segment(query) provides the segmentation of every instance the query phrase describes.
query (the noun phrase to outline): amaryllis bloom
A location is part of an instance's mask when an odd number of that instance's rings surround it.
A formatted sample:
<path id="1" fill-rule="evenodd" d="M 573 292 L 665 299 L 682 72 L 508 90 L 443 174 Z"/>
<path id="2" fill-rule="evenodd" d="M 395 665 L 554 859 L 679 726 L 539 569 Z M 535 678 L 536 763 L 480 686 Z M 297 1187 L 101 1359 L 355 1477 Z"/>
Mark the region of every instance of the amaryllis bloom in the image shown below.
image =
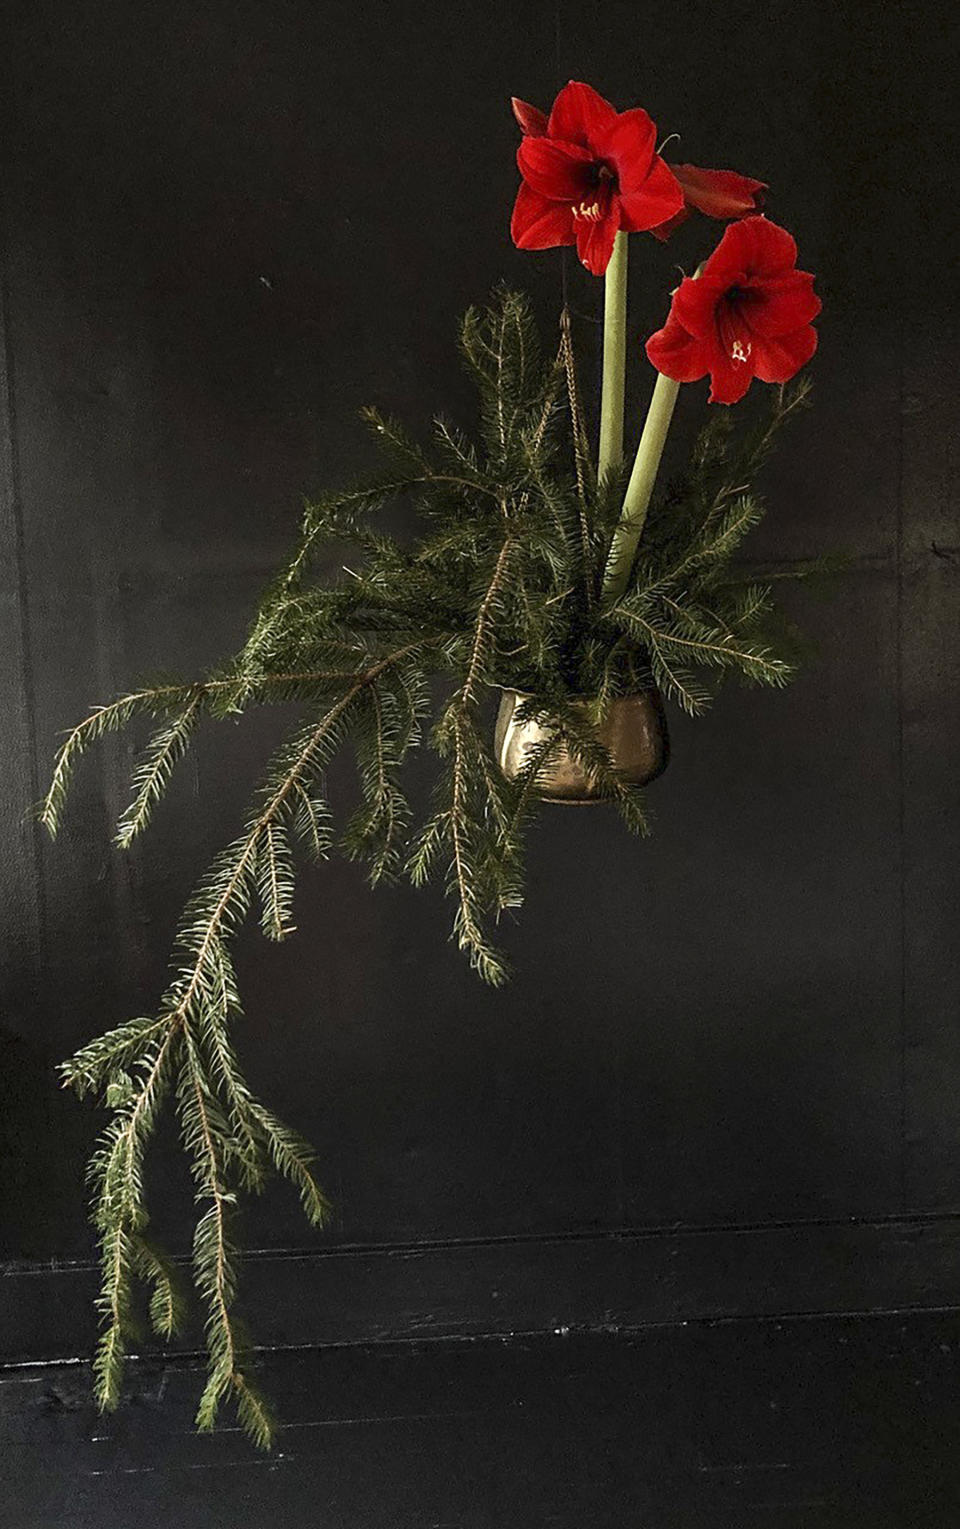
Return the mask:
<path id="1" fill-rule="evenodd" d="M 581 261 L 595 276 L 605 272 L 618 231 L 644 231 L 665 223 L 683 209 L 684 199 L 679 183 L 656 152 L 656 126 L 640 107 L 621 113 L 589 86 L 573 80 L 560 91 L 548 118 L 521 102 L 514 107 L 525 135 L 518 149 L 518 163 L 523 179 L 513 211 L 511 231 L 515 243 L 524 250 L 576 244 Z"/>
<path id="2" fill-rule="evenodd" d="M 712 218 L 728 220 L 737 219 L 759 211 L 763 204 L 763 193 L 768 189 L 766 183 L 741 175 L 734 171 L 705 169 L 689 164 L 668 166 L 683 191 L 684 205 L 671 218 L 649 230 L 662 242 L 696 210 Z M 534 106 L 514 97 L 511 102 L 515 117 L 525 136 L 544 136 L 548 130 L 548 116 Z"/>
<path id="3" fill-rule="evenodd" d="M 818 338 L 811 322 L 821 310 L 821 302 L 813 291 L 813 275 L 796 269 L 797 250 L 793 236 L 761 215 L 731 223 L 697 278 L 685 278 L 675 292 L 666 325 L 646 342 L 646 355 L 659 372 L 679 382 L 694 381 L 711 374 L 710 402 L 733 404 L 745 395 L 753 378 L 778 384 L 789 380 L 815 353 Z"/>

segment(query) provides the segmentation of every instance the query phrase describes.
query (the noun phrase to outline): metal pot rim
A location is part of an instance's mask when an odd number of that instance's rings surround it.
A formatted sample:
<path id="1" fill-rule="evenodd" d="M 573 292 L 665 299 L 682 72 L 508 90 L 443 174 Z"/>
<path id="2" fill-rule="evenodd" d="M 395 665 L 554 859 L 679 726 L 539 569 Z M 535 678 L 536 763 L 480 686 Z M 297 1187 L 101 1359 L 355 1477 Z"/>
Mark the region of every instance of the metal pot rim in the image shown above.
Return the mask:
<path id="1" fill-rule="evenodd" d="M 621 695 L 610 697 L 609 704 L 613 705 L 617 702 L 651 696 L 659 698 L 659 691 L 656 685 L 652 684 L 642 689 L 634 691 Z M 523 700 L 535 698 L 535 692 L 527 692 L 513 686 L 499 685 L 497 687 L 503 694 L 511 694 Z M 574 692 L 569 692 L 566 699 L 572 702 L 592 702 L 598 699 L 597 694 Z"/>

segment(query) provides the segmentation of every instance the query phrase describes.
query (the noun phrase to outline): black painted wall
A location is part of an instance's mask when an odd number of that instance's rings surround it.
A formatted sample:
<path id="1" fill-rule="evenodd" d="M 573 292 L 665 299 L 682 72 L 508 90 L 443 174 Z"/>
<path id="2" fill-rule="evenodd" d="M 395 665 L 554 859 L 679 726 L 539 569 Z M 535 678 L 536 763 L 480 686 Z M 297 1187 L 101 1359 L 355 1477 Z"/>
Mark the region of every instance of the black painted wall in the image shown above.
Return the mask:
<path id="1" fill-rule="evenodd" d="M 30 1355 L 82 1345 L 91 1240 L 84 1220 L 82 1168 L 97 1119 L 58 1088 L 53 1064 L 93 1032 L 155 1002 L 179 906 L 211 853 L 231 836 L 281 721 L 267 716 L 208 732 L 142 848 L 126 859 L 109 848 L 133 743 L 110 743 L 84 766 L 63 838 L 51 848 L 24 821 L 64 727 L 147 672 L 204 670 L 239 642 L 255 595 L 292 541 L 302 494 L 356 471 L 370 450 L 355 411 L 372 400 L 417 422 L 470 408 L 452 346 L 455 316 L 502 277 L 531 291 L 547 324 L 559 306 L 561 256 L 518 254 L 507 236 L 515 176 L 511 92 L 545 105 L 568 76 L 588 78 L 623 106 L 642 102 L 692 161 L 736 167 L 772 183 L 771 215 L 794 229 L 824 299 L 815 411 L 792 429 L 765 481 L 773 511 L 752 552 L 784 564 L 834 545 L 853 552 L 853 569 L 831 598 L 789 597 L 821 653 L 785 695 L 731 689 L 705 721 L 675 724 L 673 765 L 655 789 L 656 836 L 638 846 L 603 812 L 547 812 L 532 847 L 530 901 L 509 941 L 519 974 L 505 993 L 484 991 L 446 940 L 450 910 L 436 893 L 368 893 L 355 869 L 336 864 L 302 878 L 296 940 L 275 949 L 251 931 L 242 948 L 248 1013 L 241 1044 L 257 1088 L 316 1144 L 337 1219 L 323 1238 L 308 1234 L 282 1191 L 251 1215 L 248 1235 L 274 1273 L 250 1275 L 254 1322 L 274 1322 L 277 1267 L 292 1306 L 322 1289 L 331 1335 L 526 1323 L 960 1300 L 960 973 L 954 936 L 960 836 L 956 778 L 960 542 L 957 533 L 957 134 L 947 67 L 958 38 L 929 3 L 774 3 L 397 5 L 316 0 L 37 1 L 5 13 L 2 198 L 4 376 L 0 430 L 0 695 L 1 1252 L 18 1272 L 1 1351 Z M 675 276 L 669 252 L 636 238 L 630 288 L 638 336 L 660 323 Z M 163 1143 L 155 1168 L 157 1219 L 180 1241 L 188 1182 Z M 571 263 L 570 296 L 588 335 L 603 293 Z M 684 390 L 677 431 L 681 445 L 705 413 L 706 384 Z M 404 1283 L 382 1250 L 429 1243 Z M 322 1255 L 271 1261 L 270 1249 Z M 650 378 L 635 349 L 634 388 Z M 559 1294 L 538 1298 L 563 1266 Z"/>

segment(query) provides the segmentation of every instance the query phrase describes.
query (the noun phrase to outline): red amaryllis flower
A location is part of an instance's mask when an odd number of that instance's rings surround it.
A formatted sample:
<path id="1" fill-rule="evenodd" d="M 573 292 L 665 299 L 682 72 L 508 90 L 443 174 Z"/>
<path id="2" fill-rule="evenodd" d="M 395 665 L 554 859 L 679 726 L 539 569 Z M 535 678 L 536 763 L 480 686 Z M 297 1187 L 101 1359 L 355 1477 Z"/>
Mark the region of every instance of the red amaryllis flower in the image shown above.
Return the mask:
<path id="1" fill-rule="evenodd" d="M 559 92 L 544 128 L 542 114 L 520 102 L 514 108 L 525 134 L 518 150 L 518 163 L 523 179 L 513 211 L 511 231 L 515 244 L 525 250 L 575 244 L 583 264 L 596 276 L 607 269 L 617 231 L 644 231 L 668 221 L 683 208 L 683 193 L 676 179 L 656 152 L 656 127 L 646 112 L 639 108 L 620 113 L 587 84 L 572 81 Z"/>
<path id="2" fill-rule="evenodd" d="M 715 219 L 734 220 L 759 211 L 763 204 L 763 194 L 767 188 L 766 183 L 744 176 L 732 171 L 704 169 L 688 164 L 670 166 L 683 191 L 685 203 L 683 209 L 667 222 L 650 230 L 662 242 L 696 210 Z"/>
<path id="3" fill-rule="evenodd" d="M 730 220 L 740 218 L 759 211 L 763 204 L 763 193 L 768 189 L 766 183 L 726 170 L 711 170 L 686 164 L 668 166 L 680 186 L 684 196 L 684 206 L 668 220 L 648 230 L 663 242 L 696 210 L 714 218 Z M 525 136 L 544 136 L 548 129 L 548 118 L 541 110 L 515 97 L 511 101 L 515 117 Z"/>
<path id="4" fill-rule="evenodd" d="M 811 323 L 822 307 L 812 289 L 814 276 L 796 269 L 797 247 L 790 233 L 758 215 L 731 223 L 697 278 L 685 278 L 675 292 L 666 325 L 646 342 L 646 354 L 658 371 L 679 382 L 694 381 L 711 374 L 710 402 L 732 404 L 744 396 L 753 378 L 780 383 L 789 380 L 815 353 L 818 338 Z"/>

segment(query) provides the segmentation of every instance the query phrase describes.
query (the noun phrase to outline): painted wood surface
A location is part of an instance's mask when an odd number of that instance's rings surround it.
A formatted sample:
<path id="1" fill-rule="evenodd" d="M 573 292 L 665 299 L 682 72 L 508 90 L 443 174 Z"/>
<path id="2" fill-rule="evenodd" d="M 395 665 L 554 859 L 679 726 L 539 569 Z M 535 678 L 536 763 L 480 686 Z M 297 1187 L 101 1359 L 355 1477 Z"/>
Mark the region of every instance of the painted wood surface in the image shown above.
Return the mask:
<path id="1" fill-rule="evenodd" d="M 42 846 L 24 820 L 62 731 L 88 707 L 157 668 L 203 671 L 239 641 L 254 596 L 294 536 L 300 497 L 368 460 L 356 409 L 371 400 L 424 424 L 437 408 L 465 418 L 470 396 L 454 362 L 454 317 L 502 277 L 529 288 L 547 325 L 560 298 L 561 257 L 514 252 L 506 232 L 514 184 L 511 91 L 543 104 L 571 73 L 592 79 L 623 105 L 642 99 L 690 160 L 734 166 L 771 182 L 770 215 L 794 227 L 825 299 L 815 412 L 796 426 L 766 477 L 771 513 L 754 555 L 781 565 L 833 545 L 852 553 L 852 572 L 834 594 L 790 601 L 820 652 L 786 695 L 730 690 L 706 721 L 675 725 L 673 764 L 652 793 L 656 837 L 636 846 L 603 814 L 547 814 L 533 839 L 529 905 L 507 938 L 520 970 L 505 994 L 481 990 L 446 940 L 447 909 L 436 894 L 368 893 L 353 868 L 334 865 L 303 879 L 296 940 L 276 951 L 250 932 L 241 955 L 248 1013 L 240 1041 L 259 1090 L 316 1144 L 337 1221 L 320 1241 L 281 1192 L 249 1216 L 250 1245 L 302 1254 L 304 1309 L 319 1279 L 334 1311 L 351 1308 L 351 1334 L 380 1330 L 386 1287 L 348 1274 L 334 1296 L 326 1253 L 423 1245 L 450 1330 L 485 1324 L 490 1281 L 460 1279 L 465 1243 L 495 1267 L 503 1238 L 542 1239 L 544 1270 L 564 1239 L 646 1231 L 670 1277 L 670 1312 L 695 1311 L 738 1227 L 795 1228 L 804 1257 L 770 1264 L 769 1309 L 797 1309 L 797 1267 L 837 1308 L 960 1301 L 960 1262 L 949 1254 L 905 1271 L 894 1236 L 833 1280 L 830 1229 L 852 1220 L 915 1226 L 960 1209 L 957 614 L 956 119 L 943 66 L 957 28 L 931 5 L 692 3 L 642 16 L 632 0 L 608 0 L 600 27 L 573 4 L 421 6 L 90 1 L 38 0 L 6 18 L 3 172 L 4 385 L 0 459 L 2 787 L 0 1090 L 0 1252 L 56 1306 L 65 1279 L 50 1264 L 90 1258 L 81 1173 L 97 1119 L 58 1090 L 54 1064 L 89 1035 L 155 1001 L 178 908 L 210 855 L 232 836 L 276 729 L 270 717 L 207 733 L 143 848 L 125 859 L 109 847 L 133 745 L 109 744 L 85 765 L 61 843 Z M 662 321 L 675 257 L 637 239 L 630 282 L 638 335 Z M 157 1222 L 181 1248 L 189 1183 L 167 1140 L 153 1168 Z M 600 287 L 567 262 L 568 293 L 585 335 L 600 311 Z M 733 1264 L 723 1311 L 750 1310 L 755 1285 Z M 682 397 L 677 450 L 703 417 L 705 387 Z M 28 1304 L 6 1351 L 21 1353 L 45 1337 Z M 270 1295 L 250 1265 L 250 1317 L 270 1331 Z M 682 1228 L 696 1228 L 698 1258 L 674 1254 Z M 649 380 L 634 355 L 632 418 Z M 674 249 L 689 264 L 699 232 L 688 227 Z"/>

